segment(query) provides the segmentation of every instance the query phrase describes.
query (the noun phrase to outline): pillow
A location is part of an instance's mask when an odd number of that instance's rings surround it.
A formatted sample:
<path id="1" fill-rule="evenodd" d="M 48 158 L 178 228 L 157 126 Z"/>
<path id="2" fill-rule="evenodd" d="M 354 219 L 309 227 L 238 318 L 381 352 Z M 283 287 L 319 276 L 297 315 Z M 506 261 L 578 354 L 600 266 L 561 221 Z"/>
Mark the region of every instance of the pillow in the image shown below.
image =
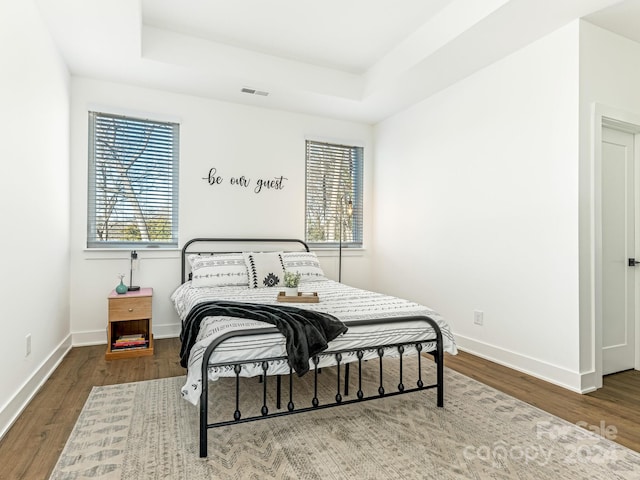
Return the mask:
<path id="1" fill-rule="evenodd" d="M 192 280 L 192 287 L 235 286 L 247 286 L 249 282 L 246 265 L 242 254 L 225 254 L 207 255 L 191 254 L 187 258 L 191 266 Z"/>
<path id="2" fill-rule="evenodd" d="M 324 280 L 325 276 L 317 256 L 314 252 L 286 252 L 282 254 L 285 270 L 296 272 L 301 274 L 301 281 L 315 281 Z"/>
<path id="3" fill-rule="evenodd" d="M 284 266 L 280 252 L 270 252 L 268 253 L 244 253 L 244 257 L 249 278 L 249 288 L 266 288 L 279 286 L 283 286 L 284 282 Z"/>

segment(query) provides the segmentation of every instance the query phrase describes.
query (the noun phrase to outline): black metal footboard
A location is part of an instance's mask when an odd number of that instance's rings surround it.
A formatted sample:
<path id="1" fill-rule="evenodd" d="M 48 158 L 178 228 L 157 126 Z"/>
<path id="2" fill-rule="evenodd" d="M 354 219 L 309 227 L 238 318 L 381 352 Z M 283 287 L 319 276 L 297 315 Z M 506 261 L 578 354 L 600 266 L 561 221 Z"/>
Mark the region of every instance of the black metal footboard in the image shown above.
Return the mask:
<path id="1" fill-rule="evenodd" d="M 203 356 L 201 369 L 202 389 L 200 400 L 200 457 L 207 457 L 207 441 L 208 429 L 228 425 L 299 413 L 397 395 L 433 388 L 437 388 L 437 407 L 444 407 L 443 337 L 438 324 L 428 316 L 406 316 L 404 317 L 356 321 L 347 323 L 349 327 L 382 324 L 391 324 L 411 321 L 427 323 L 432 330 L 425 334 L 425 338 L 415 341 L 386 345 L 365 346 L 350 350 L 329 350 L 322 352 L 321 356 L 334 355 L 337 376 L 335 401 L 321 404 L 318 397 L 319 356 L 313 357 L 311 362 L 316 366 L 306 375 L 314 375 L 313 383 L 314 395 L 308 407 L 296 407 L 293 396 L 293 371 L 289 368 L 289 396 L 286 410 L 281 409 L 281 375 L 276 375 L 277 403 L 277 412 L 268 412 L 267 397 L 268 370 L 270 362 L 288 359 L 284 357 L 279 357 L 213 364 L 209 363 L 211 355 L 220 344 L 231 338 L 279 333 L 276 328 L 264 328 L 229 332 L 219 337 L 208 346 Z M 209 424 L 208 399 L 208 371 L 210 367 L 232 367 L 235 374 L 235 410 L 231 419 Z M 243 418 L 239 405 L 240 391 L 239 377 L 242 369 L 242 365 L 260 363 L 264 372 L 262 386 L 262 405 L 259 415 Z M 368 351 L 375 351 L 379 360 L 379 384 L 377 395 L 365 396 L 362 387 L 362 366 L 364 353 Z M 398 349 L 399 357 L 399 379 L 396 391 L 386 392 L 383 383 L 383 361 L 384 351 L 390 348 Z M 407 388 L 404 384 L 403 373 L 404 351 L 407 346 L 414 346 L 417 351 L 417 379 L 415 387 Z M 436 382 L 432 384 L 424 384 L 422 377 L 422 356 L 423 344 L 435 343 L 435 349 L 428 352 L 433 356 L 436 364 Z M 355 354 L 358 373 L 358 389 L 354 398 L 348 400 L 343 397 L 348 395 L 349 375 L 351 363 L 344 363 L 344 390 L 341 390 L 342 381 L 340 368 L 345 354 Z"/>

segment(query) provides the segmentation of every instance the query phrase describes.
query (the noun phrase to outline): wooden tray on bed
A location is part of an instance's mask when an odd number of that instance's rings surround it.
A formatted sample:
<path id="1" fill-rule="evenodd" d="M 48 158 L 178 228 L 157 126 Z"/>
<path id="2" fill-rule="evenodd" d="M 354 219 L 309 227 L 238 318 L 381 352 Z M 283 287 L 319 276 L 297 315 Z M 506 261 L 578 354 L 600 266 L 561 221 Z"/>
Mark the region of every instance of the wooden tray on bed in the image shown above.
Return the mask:
<path id="1" fill-rule="evenodd" d="M 279 292 L 277 299 L 278 302 L 297 303 L 319 303 L 319 298 L 317 292 L 298 292 L 298 296 L 286 296 L 284 292 Z"/>

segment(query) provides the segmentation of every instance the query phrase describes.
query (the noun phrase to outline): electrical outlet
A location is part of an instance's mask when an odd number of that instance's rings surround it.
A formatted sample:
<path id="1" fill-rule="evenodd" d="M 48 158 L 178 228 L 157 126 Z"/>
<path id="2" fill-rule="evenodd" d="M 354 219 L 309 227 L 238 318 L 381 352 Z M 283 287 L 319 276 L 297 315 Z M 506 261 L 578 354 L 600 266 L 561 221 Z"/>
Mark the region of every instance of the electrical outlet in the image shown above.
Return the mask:
<path id="1" fill-rule="evenodd" d="M 26 335 L 26 356 L 29 356 L 31 353 L 31 338 L 32 340 L 31 334 L 27 334 L 29 335 Z"/>
<path id="2" fill-rule="evenodd" d="M 483 312 L 481 311 L 475 310 L 474 313 L 474 324 L 481 326 L 483 325 Z"/>

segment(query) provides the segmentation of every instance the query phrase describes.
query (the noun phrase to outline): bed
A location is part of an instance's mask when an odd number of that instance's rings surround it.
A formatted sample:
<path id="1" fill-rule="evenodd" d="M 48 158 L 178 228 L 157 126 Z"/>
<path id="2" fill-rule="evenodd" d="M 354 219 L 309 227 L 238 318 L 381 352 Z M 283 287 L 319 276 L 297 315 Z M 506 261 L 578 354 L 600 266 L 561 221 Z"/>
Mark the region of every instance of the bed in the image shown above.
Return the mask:
<path id="1" fill-rule="evenodd" d="M 181 392 L 184 399 L 200 407 L 200 457 L 207 457 L 207 430 L 217 427 L 353 403 L 428 389 L 436 389 L 436 401 L 438 408 L 444 405 L 443 352 L 457 353 L 454 338 L 447 323 L 433 310 L 413 302 L 347 286 L 326 278 L 315 255 L 303 241 L 295 239 L 254 239 L 196 238 L 185 243 L 181 257 L 181 283 L 170 297 L 182 322 L 181 362 L 187 369 L 187 379 Z M 302 404 L 293 398 L 293 378 L 309 374 L 317 386 L 319 374 L 330 368 L 335 369 L 337 381 L 333 401 L 319 400 L 316 395 Z M 210 423 L 210 389 L 213 396 L 217 380 L 227 377 L 235 378 L 235 407 L 232 418 Z M 244 416 L 239 406 L 240 381 L 242 377 L 257 377 L 263 391 L 261 407 L 256 415 Z M 301 274 L 300 291 L 312 293 L 315 299 L 301 298 L 294 303 L 280 303 L 281 277 L 285 271 L 295 271 Z M 397 357 L 400 364 L 400 378 L 394 392 L 383 387 L 383 358 Z M 367 363 L 374 363 L 379 370 L 380 385 L 374 393 L 366 396 L 361 384 L 362 370 Z M 422 379 L 421 353 L 431 353 L 437 366 L 433 384 Z M 402 362 L 412 357 L 417 361 L 417 378 L 413 388 L 404 385 Z M 271 386 L 275 376 L 276 393 L 275 411 L 268 401 L 267 386 Z M 281 400 L 282 378 L 288 379 L 289 398 L 284 409 Z M 312 337 L 304 346 L 296 335 L 306 333 Z M 350 384 L 358 388 L 355 395 L 349 395 Z M 352 363 L 356 371 L 353 380 L 350 373 Z M 297 321 L 307 322 L 304 327 L 298 327 Z"/>

